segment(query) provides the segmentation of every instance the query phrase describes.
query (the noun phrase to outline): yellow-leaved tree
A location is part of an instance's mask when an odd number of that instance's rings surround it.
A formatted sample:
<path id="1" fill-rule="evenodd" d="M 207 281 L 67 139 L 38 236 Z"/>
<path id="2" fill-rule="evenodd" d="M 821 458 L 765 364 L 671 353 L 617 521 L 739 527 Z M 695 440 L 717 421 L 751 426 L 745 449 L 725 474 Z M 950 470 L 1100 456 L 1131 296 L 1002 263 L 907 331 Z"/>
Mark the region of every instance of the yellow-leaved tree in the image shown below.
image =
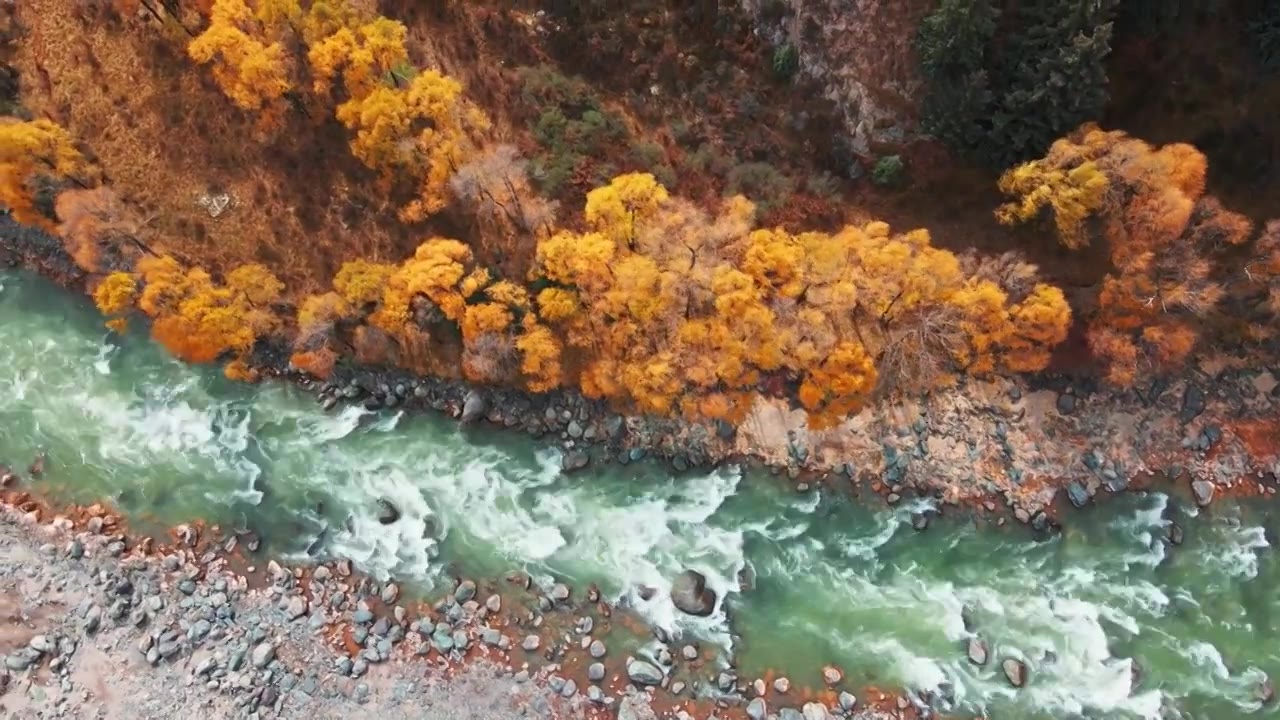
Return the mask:
<path id="1" fill-rule="evenodd" d="M 1015 198 L 996 213 L 1006 223 L 1024 222 L 1047 212 L 1053 219 L 1063 244 L 1075 248 L 1103 241 L 1112 267 L 1101 283 L 1097 311 L 1089 320 L 1088 343 L 1112 384 L 1129 386 L 1145 374 L 1176 368 L 1189 357 L 1203 329 L 1203 317 L 1215 309 L 1223 296 L 1223 288 L 1213 274 L 1212 253 L 1248 240 L 1253 226 L 1243 215 L 1225 210 L 1215 198 L 1205 195 L 1206 159 L 1195 147 L 1179 143 L 1157 147 L 1118 131 L 1106 131 L 1090 123 L 1054 143 L 1045 157 L 1008 171 L 1001 181 L 1001 188 Z M 1044 313 L 1042 309 L 1029 308 L 1028 312 Z"/>
<path id="2" fill-rule="evenodd" d="M 294 60 L 279 41 L 264 42 L 267 32 L 244 0 L 214 0 L 209 26 L 187 46 L 188 55 L 197 63 L 211 66 L 214 79 L 221 90 L 237 107 L 257 114 L 260 125 L 266 129 L 278 128 L 283 121 L 286 108 L 285 95 L 293 89 L 292 77 Z M 279 19 L 274 8 L 267 15 L 273 20 Z"/>
<path id="3" fill-rule="evenodd" d="M 539 321 L 559 331 L 582 361 L 578 381 L 587 396 L 609 398 L 648 413 L 735 420 L 743 417 L 764 384 L 790 386 L 816 426 L 831 425 L 854 411 L 873 393 L 926 391 L 958 375 L 1044 368 L 1051 348 L 1066 337 L 1071 315 L 1061 291 L 1038 282 L 1008 282 L 995 270 L 932 247 L 923 229 L 895 236 L 883 222 L 847 227 L 835 234 L 754 228 L 754 207 L 742 198 L 729 199 L 713 216 L 670 194 L 649 175 L 631 173 L 589 193 L 584 211 L 585 231 L 558 231 L 539 242 L 535 278 L 550 285 L 538 293 L 535 306 Z"/>

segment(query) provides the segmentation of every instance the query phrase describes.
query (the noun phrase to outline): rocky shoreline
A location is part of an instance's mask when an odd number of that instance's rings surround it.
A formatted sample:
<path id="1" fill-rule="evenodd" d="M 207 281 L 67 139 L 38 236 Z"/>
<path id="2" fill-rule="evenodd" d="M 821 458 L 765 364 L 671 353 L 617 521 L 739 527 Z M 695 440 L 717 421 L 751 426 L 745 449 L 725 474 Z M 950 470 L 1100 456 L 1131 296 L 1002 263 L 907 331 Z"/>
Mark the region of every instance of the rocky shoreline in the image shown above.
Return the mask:
<path id="1" fill-rule="evenodd" d="M 440 413 L 466 424 L 483 423 L 553 443 L 562 449 L 562 470 L 570 472 L 600 463 L 663 462 L 677 474 L 729 463 L 763 467 L 790 480 L 802 492 L 818 484 L 855 491 L 868 487 L 892 504 L 914 495 L 939 498 L 938 513 L 954 507 L 988 513 L 1000 524 L 1009 516 L 1042 533 L 1065 521 L 1064 508 L 1087 506 L 1101 495 L 1145 488 L 1163 479 L 1175 482 L 1201 506 L 1224 494 L 1274 495 L 1280 487 L 1280 443 L 1271 439 L 1280 420 L 1280 374 L 1243 357 L 1208 355 L 1175 378 L 1155 378 L 1135 390 L 1115 391 L 1099 387 L 1094 379 L 1049 374 L 967 381 L 922 398 L 907 398 L 871 406 L 831 430 L 808 429 L 805 415 L 778 398 L 762 398 L 740 426 L 618 414 L 602 403 L 565 390 L 540 395 L 440 378 L 418 377 L 401 370 L 341 366 L 323 383 L 288 367 L 287 353 L 263 343 L 254 358 L 263 375 L 286 379 L 314 394 L 325 411 L 353 403 L 369 409 Z M 31 269 L 72 290 L 83 290 L 85 277 L 54 236 L 4 217 L 0 219 L 0 264 Z M 916 518 L 917 529 L 928 527 L 930 516 Z"/>
<path id="2" fill-rule="evenodd" d="M 0 606 L 7 620 L 0 634 L 0 708 L 9 718 L 160 718 L 184 711 L 197 718 L 343 718 L 372 710 L 385 717 L 496 720 L 521 717 L 564 718 L 679 719 L 904 720 L 931 716 L 928 709 L 891 694 L 870 691 L 861 699 L 839 687 L 843 679 L 836 669 L 817 700 L 775 682 L 772 690 L 722 669 L 700 692 L 692 675 L 709 670 L 697 645 L 672 642 L 656 659 L 614 657 L 604 644 L 614 613 L 590 587 L 578 597 L 564 584 L 538 589 L 521 573 L 492 584 L 460 579 L 450 594 L 428 606 L 403 597 L 395 583 L 376 583 L 344 561 L 310 567 L 286 568 L 257 554 L 256 538 L 188 525 L 175 528 L 168 543 L 131 535 L 121 518 L 101 506 L 63 508 L 62 515 L 27 493 L 9 489 L 0 503 Z"/>

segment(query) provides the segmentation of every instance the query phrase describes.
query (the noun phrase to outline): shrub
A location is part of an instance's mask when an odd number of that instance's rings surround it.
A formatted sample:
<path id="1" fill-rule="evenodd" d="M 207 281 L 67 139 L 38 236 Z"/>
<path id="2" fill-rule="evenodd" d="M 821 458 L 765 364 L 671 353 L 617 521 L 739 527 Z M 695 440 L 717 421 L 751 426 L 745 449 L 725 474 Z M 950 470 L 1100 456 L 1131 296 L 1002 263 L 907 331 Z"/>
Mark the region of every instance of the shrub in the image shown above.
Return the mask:
<path id="1" fill-rule="evenodd" d="M 726 179 L 726 195 L 743 195 L 754 202 L 763 213 L 777 208 L 787 200 L 794 190 L 794 184 L 792 180 L 781 173 L 769 163 L 761 162 L 751 162 L 737 165 L 730 170 Z"/>
<path id="2" fill-rule="evenodd" d="M 790 44 L 784 44 L 775 49 L 772 58 L 772 70 L 778 78 L 789 81 L 796 73 L 799 67 L 799 57 L 796 48 Z"/>
<path id="3" fill-rule="evenodd" d="M 905 182 L 905 165 L 900 156 L 896 155 L 888 155 L 878 159 L 871 173 L 872 182 L 877 186 L 890 188 L 899 187 Z"/>
<path id="4" fill-rule="evenodd" d="M 926 130 L 969 158 L 1002 168 L 1041 154 L 1056 137 L 1098 115 L 1107 101 L 1105 59 L 1110 51 L 1115 0 L 1054 0 L 1019 4 L 1003 22 L 994 0 L 942 0 L 937 11 L 923 20 L 917 41 L 921 64 L 927 87 L 923 105 L 923 122 Z"/>

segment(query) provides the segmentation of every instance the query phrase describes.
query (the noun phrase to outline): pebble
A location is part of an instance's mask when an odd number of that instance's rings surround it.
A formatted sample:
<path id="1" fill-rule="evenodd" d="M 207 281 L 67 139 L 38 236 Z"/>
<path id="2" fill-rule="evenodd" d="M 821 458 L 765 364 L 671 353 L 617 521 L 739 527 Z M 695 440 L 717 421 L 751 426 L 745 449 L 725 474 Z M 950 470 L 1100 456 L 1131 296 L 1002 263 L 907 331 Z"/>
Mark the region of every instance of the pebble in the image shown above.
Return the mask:
<path id="1" fill-rule="evenodd" d="M 303 597 L 295 595 L 289 598 L 286 607 L 286 612 L 289 619 L 294 620 L 301 617 L 307 613 L 308 607 L 308 601 Z"/>
<path id="2" fill-rule="evenodd" d="M 814 702 L 808 702 L 803 707 L 803 716 L 805 720 L 826 720 L 830 717 L 827 708 L 822 704 Z"/>
<path id="3" fill-rule="evenodd" d="M 485 602 L 485 608 L 491 613 L 496 613 L 500 612 L 502 605 L 502 601 L 500 595 L 495 594 L 488 597 Z"/>
<path id="4" fill-rule="evenodd" d="M 748 717 L 752 720 L 764 720 L 767 715 L 767 706 L 765 702 L 762 698 L 755 698 L 748 703 L 746 710 Z"/>
<path id="5" fill-rule="evenodd" d="M 398 586 L 394 583 L 389 583 L 382 591 L 380 596 L 383 603 L 389 605 L 394 604 L 399 596 L 400 590 Z"/>
<path id="6" fill-rule="evenodd" d="M 562 604 L 568 601 L 570 597 L 570 591 L 566 584 L 560 583 L 554 585 L 550 595 L 553 602 Z"/>
<path id="7" fill-rule="evenodd" d="M 599 682 L 603 680 L 606 672 L 603 664 L 598 662 L 592 664 L 588 667 L 587 674 L 588 679 L 593 682 Z"/>
<path id="8" fill-rule="evenodd" d="M 602 658 L 606 655 L 607 651 L 605 644 L 599 640 L 590 642 L 589 651 L 590 656 L 597 659 Z"/>
<path id="9" fill-rule="evenodd" d="M 539 649 L 541 641 L 539 636 L 535 635 L 529 635 L 522 641 L 522 647 L 525 651 L 532 652 Z"/>
<path id="10" fill-rule="evenodd" d="M 565 698 L 572 698 L 577 692 L 577 687 L 576 682 L 572 679 L 568 679 L 561 690 L 560 695 Z"/>
<path id="11" fill-rule="evenodd" d="M 459 603 L 465 602 L 475 597 L 477 589 L 475 582 L 468 580 L 463 580 L 456 589 L 454 595 L 454 599 Z"/>
<path id="12" fill-rule="evenodd" d="M 261 669 L 267 667 L 275 657 L 276 647 L 270 643 L 262 643 L 254 648 L 251 655 L 251 661 L 254 667 Z"/>
<path id="13" fill-rule="evenodd" d="M 682 656 L 687 660 L 692 661 L 698 659 L 698 650 L 696 646 L 692 645 L 685 645 L 682 649 Z"/>
<path id="14" fill-rule="evenodd" d="M 826 666 L 822 670 L 824 682 L 829 686 L 833 686 L 839 683 L 843 678 L 843 673 L 839 669 L 832 666 Z"/>
<path id="15" fill-rule="evenodd" d="M 773 686 L 774 689 L 777 693 L 784 694 L 788 692 L 791 686 L 788 678 L 780 677 L 774 681 Z"/>
<path id="16" fill-rule="evenodd" d="M 852 711 L 856 707 L 857 701 L 855 696 L 848 692 L 841 692 L 838 697 L 838 701 L 841 709 L 847 713 Z"/>

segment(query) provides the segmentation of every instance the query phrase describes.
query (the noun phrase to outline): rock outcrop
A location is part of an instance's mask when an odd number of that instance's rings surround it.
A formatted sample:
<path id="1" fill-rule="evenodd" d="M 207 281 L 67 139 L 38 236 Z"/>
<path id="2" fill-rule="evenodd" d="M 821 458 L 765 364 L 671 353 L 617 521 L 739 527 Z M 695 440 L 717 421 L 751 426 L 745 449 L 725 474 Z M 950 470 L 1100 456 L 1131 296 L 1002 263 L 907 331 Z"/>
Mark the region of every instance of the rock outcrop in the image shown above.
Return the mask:
<path id="1" fill-rule="evenodd" d="M 795 47 L 800 71 L 825 85 L 825 95 L 840 107 L 852 151 L 863 156 L 872 153 L 877 143 L 898 144 L 908 140 L 916 129 L 916 110 L 922 86 L 915 47 L 919 23 L 937 3 L 930 0 L 781 0 L 780 4 L 761 0 L 747 0 L 746 6 L 766 23 L 761 30 L 775 45 Z M 779 4 L 789 11 L 779 22 L 766 20 Z"/>

